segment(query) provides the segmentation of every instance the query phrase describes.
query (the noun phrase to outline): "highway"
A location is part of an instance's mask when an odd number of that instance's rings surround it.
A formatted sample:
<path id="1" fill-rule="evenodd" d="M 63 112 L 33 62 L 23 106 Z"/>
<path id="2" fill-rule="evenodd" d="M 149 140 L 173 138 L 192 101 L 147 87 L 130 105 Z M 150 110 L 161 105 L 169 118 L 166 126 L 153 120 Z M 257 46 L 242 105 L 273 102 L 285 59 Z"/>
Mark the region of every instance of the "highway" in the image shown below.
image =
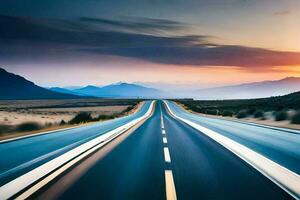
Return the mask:
<path id="1" fill-rule="evenodd" d="M 45 199 L 50 193 L 50 197 L 57 199 L 169 199 L 239 199 L 278 199 L 282 200 L 293 199 L 289 194 L 253 167 L 236 155 L 209 137 L 171 115 L 162 101 L 157 101 L 153 115 L 119 144 L 100 159 L 95 159 L 86 170 L 78 176 L 78 171 L 86 166 L 85 162 L 89 162 L 88 159 L 72 169 L 58 180 L 51 184 L 35 195 L 35 198 Z M 173 111 L 184 112 L 175 104 L 168 102 Z M 70 184 L 66 184 L 71 177 L 79 176 Z M 61 189 L 59 194 L 53 195 L 55 187 Z M 61 184 L 65 186 L 62 190 Z"/>
<path id="2" fill-rule="evenodd" d="M 300 180 L 299 175 L 300 165 L 300 140 L 298 132 L 293 130 L 284 130 L 271 127 L 265 127 L 219 119 L 204 117 L 187 112 L 172 101 L 158 101 L 154 104 L 149 101 L 135 114 L 115 120 L 98 123 L 92 125 L 1 143 L 0 148 L 1 157 L 0 162 L 0 200 L 9 197 L 17 197 L 13 187 L 27 181 L 26 176 L 31 177 L 41 173 L 48 174 L 46 178 L 42 175 L 37 180 L 54 177 L 38 188 L 31 187 L 31 182 L 25 187 L 19 187 L 28 196 L 39 199 L 134 199 L 165 199 L 169 200 L 182 199 L 272 199 L 277 200 L 299 199 Z M 56 165 L 77 149 L 81 149 L 94 141 L 96 142 L 83 151 L 78 153 L 59 169 L 44 172 L 45 165 L 49 166 Z M 124 132 L 123 127 L 129 124 L 131 128 Z M 111 139 L 102 144 L 104 136 Z M 110 138 L 116 132 L 120 132 L 117 136 Z M 98 147 L 88 154 L 84 154 L 94 148 Z M 64 171 L 56 172 L 65 167 Z"/>

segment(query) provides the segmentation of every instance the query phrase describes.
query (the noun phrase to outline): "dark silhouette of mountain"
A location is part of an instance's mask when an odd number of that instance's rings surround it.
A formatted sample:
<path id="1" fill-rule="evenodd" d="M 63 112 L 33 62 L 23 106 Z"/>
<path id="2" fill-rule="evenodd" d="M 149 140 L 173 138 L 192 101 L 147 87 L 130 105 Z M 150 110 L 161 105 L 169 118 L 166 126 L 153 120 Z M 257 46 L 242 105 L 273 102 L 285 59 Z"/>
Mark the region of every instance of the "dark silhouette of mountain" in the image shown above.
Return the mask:
<path id="1" fill-rule="evenodd" d="M 91 86 L 91 85 L 78 89 L 72 91 L 85 95 L 100 97 L 121 98 L 161 98 L 165 96 L 164 92 L 157 89 L 151 88 L 146 87 L 135 84 L 123 83 L 115 83 L 117 84 L 113 84 L 102 87 Z"/>
<path id="2" fill-rule="evenodd" d="M 245 84 L 235 85 L 222 87 L 203 89 L 198 90 L 194 91 L 190 95 L 198 99 L 204 99 L 202 100 L 209 99 L 213 100 L 216 99 L 242 99 L 261 98 L 285 95 L 291 93 L 296 92 L 300 90 L 300 77 L 289 77 L 279 80 L 258 82 Z"/>
<path id="3" fill-rule="evenodd" d="M 79 98 L 79 97 L 74 95 L 55 92 L 38 86 L 22 77 L 21 76 L 10 73 L 5 70 L 1 68 L 0 69 L 0 99 L 6 100 L 13 99 L 66 99 Z"/>

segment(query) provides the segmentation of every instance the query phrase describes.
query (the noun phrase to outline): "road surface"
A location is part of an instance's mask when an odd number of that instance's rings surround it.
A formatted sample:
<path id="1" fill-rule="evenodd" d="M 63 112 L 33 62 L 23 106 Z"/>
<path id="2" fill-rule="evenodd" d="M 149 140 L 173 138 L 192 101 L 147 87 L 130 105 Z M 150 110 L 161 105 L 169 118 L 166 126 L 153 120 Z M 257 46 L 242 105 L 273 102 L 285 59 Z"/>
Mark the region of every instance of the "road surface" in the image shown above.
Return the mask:
<path id="1" fill-rule="evenodd" d="M 227 149 L 204 134 L 170 115 L 162 101 L 157 101 L 153 115 L 101 159 L 95 160 L 91 167 L 67 187 L 63 188 L 63 192 L 55 197 L 59 199 L 131 199 L 186 199 L 190 200 L 197 199 L 263 199 L 282 200 L 293 199 L 290 195 L 273 182 L 243 160 Z M 268 141 L 260 142 L 259 134 L 270 134 L 275 131 L 275 138 L 280 136 L 277 130 L 268 130 L 258 132 L 256 136 L 246 137 L 245 131 L 249 129 L 249 134 L 256 133 L 258 127 L 224 121 L 220 122 L 225 124 L 224 126 L 217 123 L 214 127 L 210 119 L 206 119 L 212 128 L 222 130 L 222 134 L 229 133 L 234 130 L 231 137 L 246 145 L 253 144 L 252 148 L 284 164 L 297 172 L 298 150 L 290 149 L 283 146 L 282 149 L 276 146 L 277 142 L 274 143 L 274 148 L 270 147 L 272 142 L 276 141 L 273 137 Z M 35 195 L 35 197 L 45 197 L 49 188 L 54 187 L 60 180 L 63 184 L 66 178 L 75 174 L 76 169 L 85 166 L 83 161 L 67 173 Z M 201 123 L 205 124 L 205 119 L 190 115 L 172 103 L 168 102 L 172 111 Z M 278 153 L 272 157 L 273 153 L 265 152 L 267 148 L 273 150 Z M 233 137 L 236 131 L 241 133 L 243 140 L 239 136 Z M 292 146 L 298 141 L 292 141 Z M 281 154 L 284 158 L 278 159 Z M 287 136 L 287 138 L 299 136 Z M 237 126 L 238 130 L 233 126 Z"/>

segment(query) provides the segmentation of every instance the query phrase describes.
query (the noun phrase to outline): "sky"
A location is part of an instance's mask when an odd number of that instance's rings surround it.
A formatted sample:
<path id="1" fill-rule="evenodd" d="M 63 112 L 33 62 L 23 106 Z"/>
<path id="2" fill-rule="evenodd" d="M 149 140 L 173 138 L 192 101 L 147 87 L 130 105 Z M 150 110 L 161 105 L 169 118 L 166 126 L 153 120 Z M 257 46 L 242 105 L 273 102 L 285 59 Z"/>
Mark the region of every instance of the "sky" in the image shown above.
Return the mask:
<path id="1" fill-rule="evenodd" d="M 300 77 L 300 0 L 294 0 L 116 0 L 112 1 L 94 0 L 0 0 L 0 66 L 11 72 L 19 74 L 43 86 L 65 86 L 102 85 L 120 81 L 127 82 L 141 83 L 166 88 L 201 88 L 243 83 L 265 80 L 273 80 L 291 76 Z"/>

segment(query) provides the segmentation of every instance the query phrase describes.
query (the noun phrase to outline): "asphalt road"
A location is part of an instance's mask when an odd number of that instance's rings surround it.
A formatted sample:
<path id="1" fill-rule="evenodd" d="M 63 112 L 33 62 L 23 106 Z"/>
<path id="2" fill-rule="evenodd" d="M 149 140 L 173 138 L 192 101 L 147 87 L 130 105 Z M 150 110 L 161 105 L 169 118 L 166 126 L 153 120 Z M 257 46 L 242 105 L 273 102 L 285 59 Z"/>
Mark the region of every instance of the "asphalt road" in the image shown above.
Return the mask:
<path id="1" fill-rule="evenodd" d="M 0 144 L 0 186 L 43 164 L 44 163 L 63 154 L 72 149 L 105 133 L 144 115 L 150 107 L 150 101 L 147 101 L 139 111 L 132 115 L 104 122 L 97 123 L 90 125 L 67 130 L 57 131 L 53 133 L 35 136 L 17 140 L 1 143 Z"/>
<path id="2" fill-rule="evenodd" d="M 288 194 L 264 176 L 234 154 L 205 135 L 170 116 L 163 104 L 159 100 L 153 115 L 127 138 L 103 158 L 95 162 L 93 166 L 60 195 L 58 199 L 131 199 L 129 200 L 139 199 L 175 199 L 173 198 L 190 200 L 197 199 L 270 199 L 274 200 L 278 199 L 282 200 L 293 199 Z"/>

